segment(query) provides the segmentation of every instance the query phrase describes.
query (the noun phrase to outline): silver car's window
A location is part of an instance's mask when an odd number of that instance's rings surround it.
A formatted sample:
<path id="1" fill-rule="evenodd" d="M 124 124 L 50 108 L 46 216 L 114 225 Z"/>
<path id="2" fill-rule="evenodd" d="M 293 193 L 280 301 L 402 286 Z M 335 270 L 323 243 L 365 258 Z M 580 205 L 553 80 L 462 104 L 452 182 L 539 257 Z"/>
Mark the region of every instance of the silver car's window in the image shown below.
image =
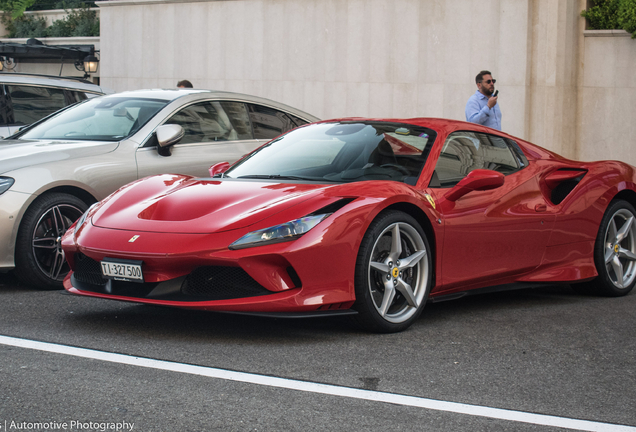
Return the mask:
<path id="1" fill-rule="evenodd" d="M 240 162 L 225 173 L 225 177 L 251 179 L 291 179 L 324 182 L 349 182 L 369 180 L 393 180 L 415 185 L 437 134 L 431 129 L 406 124 L 366 121 L 368 122 L 352 122 L 321 123 L 300 127 L 267 144 Z"/>
<path id="2" fill-rule="evenodd" d="M 272 139 L 298 126 L 286 113 L 272 108 L 254 104 L 248 104 L 249 113 L 255 139 Z"/>
<path id="3" fill-rule="evenodd" d="M 25 125 L 30 124 L 68 105 L 63 89 L 43 87 L 7 85 L 6 92 L 10 97 L 13 114 L 13 124 L 18 125 Z"/>
<path id="4" fill-rule="evenodd" d="M 219 103 L 223 108 L 232 126 L 235 130 L 238 138 L 242 140 L 253 139 L 253 136 L 250 121 L 246 105 L 240 102 L 223 101 Z"/>
<path id="5" fill-rule="evenodd" d="M 234 107 L 234 114 L 231 119 L 221 102 L 215 101 L 207 101 L 188 106 L 178 112 L 165 122 L 168 124 L 175 124 L 180 125 L 184 128 L 185 134 L 178 144 L 185 144 L 215 141 L 222 141 L 246 139 L 251 139 L 252 135 L 245 125 L 245 118 L 241 122 L 240 115 L 240 109 Z"/>
<path id="6" fill-rule="evenodd" d="M 155 99 L 144 99 L 120 97 L 101 97 L 87 100 L 62 112 L 30 130 L 19 138 L 24 139 L 90 140 L 101 141 L 118 141 L 131 135 L 140 128 L 168 103 L 168 101 Z"/>

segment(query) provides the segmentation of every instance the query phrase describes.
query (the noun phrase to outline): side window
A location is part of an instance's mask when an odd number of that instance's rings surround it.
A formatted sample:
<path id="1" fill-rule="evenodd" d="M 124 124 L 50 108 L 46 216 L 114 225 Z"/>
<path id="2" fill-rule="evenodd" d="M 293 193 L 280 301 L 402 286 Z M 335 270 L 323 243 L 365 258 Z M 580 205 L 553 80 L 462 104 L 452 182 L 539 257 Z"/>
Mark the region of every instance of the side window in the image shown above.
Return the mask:
<path id="1" fill-rule="evenodd" d="M 227 115 L 219 102 L 204 102 L 188 106 L 175 114 L 170 119 L 166 121 L 166 124 L 177 124 L 182 126 L 185 130 L 185 134 L 178 144 L 183 144 L 214 141 L 222 141 L 238 139 L 238 133 L 231 124 Z"/>
<path id="2" fill-rule="evenodd" d="M 293 115 L 289 114 L 287 114 L 291 119 L 295 125 L 296 127 L 304 125 L 309 123 L 309 122 Z"/>
<path id="3" fill-rule="evenodd" d="M 507 139 L 492 135 L 470 132 L 455 132 L 448 136 L 436 165 L 435 174 L 439 182 L 439 187 L 452 187 L 474 169 L 490 169 L 507 175 L 516 172 L 527 165 L 527 159 L 524 164 Z"/>
<path id="4" fill-rule="evenodd" d="M 0 89 L 0 125 L 6 125 L 12 123 L 11 116 L 11 111 L 9 102 L 8 97 L 5 92 L 4 85 Z"/>
<path id="5" fill-rule="evenodd" d="M 282 111 L 259 105 L 248 104 L 249 114 L 254 134 L 254 139 L 272 139 L 296 127 L 296 125 L 288 115 Z"/>
<path id="6" fill-rule="evenodd" d="M 68 90 L 65 93 L 67 105 L 73 104 L 81 101 L 87 99 L 87 97 L 85 93 L 80 91 Z"/>
<path id="7" fill-rule="evenodd" d="M 214 103 L 220 104 L 227 117 L 227 121 L 232 127 L 234 129 L 236 138 L 231 138 L 233 139 L 244 140 L 253 139 L 249 116 L 247 110 L 245 103 L 237 102 L 223 101 Z"/>
<path id="8" fill-rule="evenodd" d="M 42 87 L 22 86 L 7 85 L 6 90 L 11 101 L 13 112 L 13 123 L 19 125 L 24 125 L 32 123 L 62 108 L 67 105 L 63 89 Z"/>

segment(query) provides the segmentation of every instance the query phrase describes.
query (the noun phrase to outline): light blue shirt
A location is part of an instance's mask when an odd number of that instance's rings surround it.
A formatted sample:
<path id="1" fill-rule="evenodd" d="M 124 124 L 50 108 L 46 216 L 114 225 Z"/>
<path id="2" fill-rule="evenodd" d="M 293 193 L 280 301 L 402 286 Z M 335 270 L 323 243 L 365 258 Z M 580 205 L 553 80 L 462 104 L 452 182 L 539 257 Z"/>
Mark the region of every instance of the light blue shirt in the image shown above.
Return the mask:
<path id="1" fill-rule="evenodd" d="M 492 109 L 487 106 L 489 97 L 485 96 L 478 90 L 471 96 L 468 101 L 465 109 L 466 121 L 480 124 L 494 129 L 501 130 L 501 121 L 502 115 L 498 102 Z"/>

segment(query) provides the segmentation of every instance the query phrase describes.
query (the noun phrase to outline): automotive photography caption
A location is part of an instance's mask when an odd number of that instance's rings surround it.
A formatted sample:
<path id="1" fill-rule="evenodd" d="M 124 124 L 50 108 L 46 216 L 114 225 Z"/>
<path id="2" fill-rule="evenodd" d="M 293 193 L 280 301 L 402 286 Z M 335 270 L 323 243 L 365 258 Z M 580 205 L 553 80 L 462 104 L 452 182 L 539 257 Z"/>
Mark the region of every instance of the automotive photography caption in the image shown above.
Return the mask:
<path id="1" fill-rule="evenodd" d="M 67 421 L 30 421 L 0 420 L 0 430 L 11 431 L 17 431 L 21 430 L 28 431 L 85 431 L 96 432 L 119 431 L 132 431 L 134 428 L 134 424 L 125 422 L 116 423 L 112 422 L 100 422 L 73 420 Z"/>
<path id="2" fill-rule="evenodd" d="M 636 0 L 193 0 L 111 1 L 0 0 L 0 383 L 0 430 L 139 431 L 420 431 L 587 431 L 636 432 L 636 289 L 636 79 Z"/>

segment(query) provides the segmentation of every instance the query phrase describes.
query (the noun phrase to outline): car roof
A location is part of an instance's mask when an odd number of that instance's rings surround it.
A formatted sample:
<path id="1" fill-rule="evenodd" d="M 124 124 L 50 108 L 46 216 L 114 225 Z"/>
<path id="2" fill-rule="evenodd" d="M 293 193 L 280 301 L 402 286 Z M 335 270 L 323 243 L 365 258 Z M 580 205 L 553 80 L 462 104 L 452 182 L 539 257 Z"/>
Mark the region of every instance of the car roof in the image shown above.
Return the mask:
<path id="1" fill-rule="evenodd" d="M 173 101 L 179 99 L 184 99 L 188 102 L 196 102 L 197 100 L 220 99 L 259 104 L 282 110 L 290 113 L 309 121 L 319 121 L 320 119 L 310 114 L 298 109 L 276 101 L 256 96 L 233 92 L 199 89 L 173 88 L 175 89 L 147 89 L 126 91 L 119 93 L 103 96 L 103 98 L 119 98 L 123 97 L 153 99 L 158 99 L 168 101 Z"/>
<path id="2" fill-rule="evenodd" d="M 0 83 L 9 84 L 18 84 L 65 88 L 79 90 L 91 93 L 96 93 L 101 94 L 105 92 L 101 87 L 86 80 L 80 77 L 61 77 L 44 75 L 17 73 L 0 73 Z"/>
<path id="3" fill-rule="evenodd" d="M 326 123 L 333 122 L 354 122 L 359 121 L 397 123 L 409 124 L 409 125 L 425 127 L 438 131 L 452 132 L 457 131 L 468 131 L 488 133 L 493 133 L 513 139 L 517 140 L 520 139 L 501 131 L 497 130 L 475 123 L 452 119 L 427 117 L 407 118 L 374 118 L 349 117 L 345 118 L 340 118 L 328 119 L 321 121 Z"/>

